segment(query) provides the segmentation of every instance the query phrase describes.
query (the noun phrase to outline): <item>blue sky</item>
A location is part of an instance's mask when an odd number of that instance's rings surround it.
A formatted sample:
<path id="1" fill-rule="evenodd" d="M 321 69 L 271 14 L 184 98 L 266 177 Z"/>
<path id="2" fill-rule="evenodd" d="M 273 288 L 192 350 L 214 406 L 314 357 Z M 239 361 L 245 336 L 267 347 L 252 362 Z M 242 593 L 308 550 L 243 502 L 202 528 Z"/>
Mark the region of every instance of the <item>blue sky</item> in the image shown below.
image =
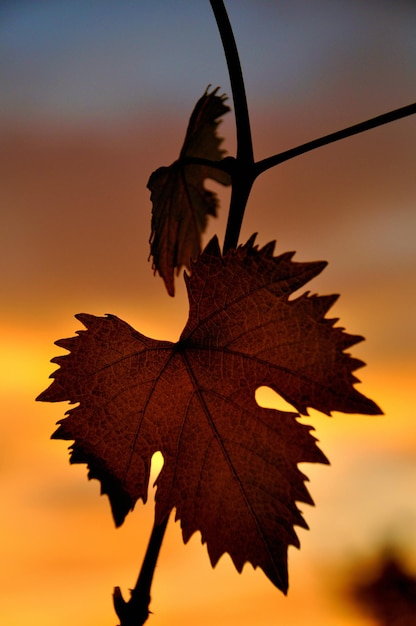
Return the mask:
<path id="1" fill-rule="evenodd" d="M 221 86 L 229 92 L 228 78 L 215 24 L 208 1 L 204 0 L 150 0 L 137 2 L 108 0 L 56 0 L 52 1 L 3 2 L 0 9 L 0 42 L 1 112 L 6 118 L 25 117 L 65 119 L 108 119 L 139 114 L 147 107 L 182 106 L 202 91 L 208 83 Z M 415 76 L 416 43 L 414 33 L 415 4 L 411 2 L 333 1 L 328 0 L 283 2 L 234 0 L 227 3 L 239 47 L 245 73 L 249 98 L 264 107 L 271 98 L 281 106 L 300 106 L 303 100 L 329 96 L 331 91 L 352 81 L 364 98 L 370 90 L 378 97 L 388 90 L 402 92 L 405 99 Z"/>

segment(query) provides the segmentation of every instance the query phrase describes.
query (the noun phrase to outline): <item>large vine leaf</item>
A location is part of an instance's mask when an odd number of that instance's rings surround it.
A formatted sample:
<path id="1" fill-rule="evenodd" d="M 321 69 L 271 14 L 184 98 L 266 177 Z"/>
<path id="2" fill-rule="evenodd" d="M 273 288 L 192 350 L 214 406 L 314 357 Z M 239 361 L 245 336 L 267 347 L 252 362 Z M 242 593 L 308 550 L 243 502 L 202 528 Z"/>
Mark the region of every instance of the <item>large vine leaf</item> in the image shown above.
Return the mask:
<path id="1" fill-rule="evenodd" d="M 39 396 L 40 401 L 80 403 L 69 411 L 52 437 L 73 440 L 71 463 L 88 463 L 90 478 L 98 478 L 109 497 L 116 525 L 120 525 L 139 497 L 146 502 L 152 454 L 160 450 L 165 462 L 157 481 L 155 518 L 160 524 L 174 507 L 180 520 L 185 543 L 199 529 L 213 565 L 227 551 L 239 572 L 246 561 L 261 567 L 272 582 L 285 592 L 287 588 L 287 546 L 300 546 L 293 526 L 307 526 L 295 502 L 313 503 L 297 465 L 302 462 L 327 462 L 311 433 L 311 427 L 300 423 L 298 413 L 261 408 L 255 401 L 255 390 L 264 385 L 270 386 L 304 415 L 309 406 L 328 414 L 332 411 L 373 414 L 380 412 L 376 404 L 355 390 L 353 371 L 364 364 L 344 351 L 363 338 L 347 334 L 325 315 L 337 297 L 304 294 L 294 298 L 289 297 L 323 269 L 325 262 L 293 263 L 291 253 L 273 257 L 273 242 L 258 250 L 253 237 L 244 245 L 222 257 L 215 237 L 192 266 L 192 274 L 186 278 L 190 309 L 188 321 L 177 344 L 148 338 L 114 316 L 99 317 L 83 314 L 76 317 L 88 328 L 77 332 L 78 336 L 56 342 L 70 353 L 52 360 L 60 366 L 50 387 Z"/>
<path id="2" fill-rule="evenodd" d="M 174 296 L 174 270 L 178 272 L 182 266 L 189 268 L 191 259 L 195 259 L 201 251 L 201 235 L 205 231 L 208 215 L 216 216 L 218 201 L 216 194 L 204 187 L 204 179 L 211 179 L 224 185 L 229 185 L 231 181 L 230 176 L 221 169 L 200 164 L 185 164 L 184 159 L 194 157 L 215 161 L 221 160 L 225 152 L 220 148 L 222 140 L 217 134 L 217 128 L 223 115 L 231 109 L 225 104 L 226 96 L 217 94 L 218 88 L 210 92 L 206 91 L 198 101 L 191 116 L 182 149 L 178 160 L 168 167 L 162 167 L 153 172 L 147 185 L 151 192 L 152 210 L 151 235 L 150 241 L 153 260 L 153 269 L 160 274 L 170 295 Z"/>

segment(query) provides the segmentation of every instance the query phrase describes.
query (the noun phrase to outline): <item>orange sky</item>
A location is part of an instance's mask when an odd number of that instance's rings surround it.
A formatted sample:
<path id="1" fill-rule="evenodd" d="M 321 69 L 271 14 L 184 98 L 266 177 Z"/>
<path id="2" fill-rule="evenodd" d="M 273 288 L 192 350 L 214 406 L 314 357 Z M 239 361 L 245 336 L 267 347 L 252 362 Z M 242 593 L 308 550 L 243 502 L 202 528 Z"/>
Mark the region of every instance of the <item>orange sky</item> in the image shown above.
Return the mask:
<path id="1" fill-rule="evenodd" d="M 0 388 L 2 405 L 0 471 L 3 499 L 0 529 L 2 559 L 0 616 L 3 624 L 38 626 L 114 626 L 117 620 L 111 605 L 112 586 L 120 585 L 124 592 L 134 584 L 152 522 L 152 504 L 138 505 L 123 527 L 115 531 L 106 498 L 100 498 L 98 482 L 87 482 L 85 466 L 68 467 L 67 443 L 48 439 L 66 406 L 36 404 L 33 399 L 47 386 L 56 339 L 73 335 L 78 326 L 73 314 L 83 311 L 96 314 L 114 313 L 151 337 L 176 340 L 186 320 L 187 310 L 184 287 L 177 283 L 177 297 L 169 299 L 159 278 L 154 278 L 147 259 L 151 207 L 145 186 L 151 171 L 176 159 L 190 111 L 209 81 L 217 84 L 215 66 L 210 75 L 185 77 L 170 99 L 161 93 L 158 109 L 153 106 L 159 84 L 119 116 L 51 119 L 25 110 L 23 117 L 9 112 L 0 121 L 0 203 L 2 219 L 2 280 Z M 213 571 L 198 535 L 183 547 L 178 524 L 171 523 L 156 573 L 150 625 L 270 626 L 275 624 L 321 626 L 371 625 L 342 599 L 341 587 L 354 560 L 371 553 L 387 540 L 397 541 L 416 568 L 416 518 L 415 333 L 414 329 L 415 291 L 415 119 L 406 119 L 295 159 L 264 175 L 253 190 L 243 228 L 241 242 L 257 231 L 260 244 L 276 238 L 278 251 L 297 250 L 296 260 L 328 260 L 328 268 L 307 288 L 320 293 L 342 293 L 332 312 L 350 332 L 368 339 L 351 350 L 369 364 L 357 374 L 363 382 L 359 389 L 383 407 L 384 417 L 341 416 L 327 417 L 311 412 L 310 421 L 332 466 L 302 467 L 311 479 L 309 488 L 317 507 L 302 507 L 311 531 L 299 531 L 302 549 L 289 551 L 290 590 L 287 599 L 274 589 L 261 572 L 246 566 L 242 575 L 236 573 L 226 555 Z M 388 3 L 367 50 L 360 39 L 349 47 L 352 55 L 341 62 L 323 55 L 326 73 L 300 89 L 295 103 L 288 97 L 271 99 L 273 74 L 257 75 L 250 63 L 247 80 L 256 156 L 260 158 L 410 102 L 414 81 L 414 55 L 393 46 L 406 22 L 406 2 L 398 3 L 395 31 Z M 244 33 L 276 18 L 268 3 L 259 3 L 256 25 L 245 2 L 239 30 Z M 274 51 L 272 35 L 261 50 L 245 44 L 241 56 L 259 64 Z M 220 219 L 211 222 L 206 237 L 224 232 L 227 192 L 223 192 Z M 231 114 L 221 127 L 231 154 L 235 143 Z M 178 94 L 186 86 L 187 92 L 185 108 Z M 299 37 L 306 32 L 300 19 Z"/>

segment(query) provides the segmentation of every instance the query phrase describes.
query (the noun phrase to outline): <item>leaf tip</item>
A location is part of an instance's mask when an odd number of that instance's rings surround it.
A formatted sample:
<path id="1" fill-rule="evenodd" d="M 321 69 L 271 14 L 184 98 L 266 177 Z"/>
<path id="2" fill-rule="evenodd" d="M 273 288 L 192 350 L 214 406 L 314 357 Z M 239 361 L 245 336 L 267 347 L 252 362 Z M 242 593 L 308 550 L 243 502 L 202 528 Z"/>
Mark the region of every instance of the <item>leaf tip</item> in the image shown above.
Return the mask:
<path id="1" fill-rule="evenodd" d="M 211 256 L 215 256 L 217 257 L 221 256 L 221 252 L 219 242 L 217 235 L 214 235 L 210 241 L 207 244 L 204 249 L 202 253 L 202 255 Z M 192 261 L 193 264 L 196 261 Z"/>
<path id="2" fill-rule="evenodd" d="M 92 453 L 85 450 L 83 446 L 75 442 L 70 448 L 71 453 L 70 460 L 70 464 L 87 464 L 88 470 L 88 480 L 97 479 L 101 485 L 101 495 L 107 495 L 109 499 L 113 518 L 116 528 L 120 527 L 123 523 L 127 515 L 134 507 L 135 501 L 131 496 L 123 487 L 120 480 L 110 471 L 106 467 L 104 463 Z M 51 437 L 58 439 L 68 439 L 69 437 L 60 432 L 63 427 L 62 424 Z"/>
<path id="3" fill-rule="evenodd" d="M 259 233 L 255 232 L 249 238 L 246 243 L 239 246 L 239 248 L 246 250 L 250 250 L 251 251 L 257 248 L 257 246 L 255 246 L 255 241 L 258 234 Z"/>
<path id="4" fill-rule="evenodd" d="M 169 296 L 173 297 L 175 296 L 175 292 L 174 279 L 169 276 L 162 276 L 165 286 Z"/>

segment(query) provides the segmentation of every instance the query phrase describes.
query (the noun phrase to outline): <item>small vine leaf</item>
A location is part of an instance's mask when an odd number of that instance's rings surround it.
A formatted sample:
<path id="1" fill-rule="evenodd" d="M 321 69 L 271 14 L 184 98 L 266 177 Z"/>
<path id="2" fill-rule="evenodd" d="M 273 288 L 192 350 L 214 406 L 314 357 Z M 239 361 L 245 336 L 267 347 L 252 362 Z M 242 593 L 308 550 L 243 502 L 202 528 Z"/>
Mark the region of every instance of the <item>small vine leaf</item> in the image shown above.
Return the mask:
<path id="1" fill-rule="evenodd" d="M 296 502 L 313 504 L 298 463 L 328 463 L 311 433 L 313 429 L 299 421 L 309 406 L 329 414 L 333 411 L 370 414 L 381 413 L 377 405 L 356 390 L 353 371 L 364 364 L 344 351 L 363 338 L 349 334 L 325 316 L 336 297 L 305 294 L 289 297 L 324 269 L 325 262 L 293 262 L 293 252 L 273 257 L 274 243 L 258 249 L 253 236 L 246 244 L 222 256 L 215 237 L 191 265 L 191 273 L 185 277 L 189 301 L 189 318 L 177 344 L 148 338 L 115 316 L 76 315 L 87 329 L 78 331 L 76 337 L 56 342 L 70 353 L 52 359 L 61 367 L 52 375 L 53 383 L 37 399 L 49 402 L 67 401 L 79 404 L 69 410 L 52 437 L 72 441 L 71 463 L 87 463 L 90 477 L 100 479 L 103 492 L 108 494 L 116 524 L 120 525 L 139 498 L 146 502 L 152 454 L 160 450 L 165 462 L 156 483 L 155 523 L 160 524 L 175 507 L 185 542 L 198 530 L 207 546 L 212 565 L 227 552 L 240 572 L 246 562 L 259 566 L 277 587 L 287 592 L 287 546 L 300 544 L 294 526 L 308 528 Z M 294 406 L 293 413 L 263 408 L 256 403 L 255 391 L 266 384 Z"/>
<path id="2" fill-rule="evenodd" d="M 225 104 L 226 96 L 217 94 L 218 88 L 210 92 L 206 91 L 198 101 L 191 116 L 179 159 L 170 166 L 157 169 L 150 177 L 147 186 L 151 192 L 152 212 L 150 245 L 154 271 L 160 274 L 170 295 L 174 296 L 174 271 L 178 272 L 182 266 L 190 268 L 190 260 L 196 258 L 201 250 L 201 236 L 206 228 L 208 216 L 216 216 L 218 203 L 217 195 L 204 187 L 204 180 L 211 179 L 224 185 L 229 185 L 231 181 L 229 174 L 217 168 L 199 164 L 185 164 L 183 160 L 190 157 L 196 157 L 213 161 L 220 161 L 225 153 L 220 147 L 222 140 L 217 134 L 217 128 L 223 115 L 231 109 Z"/>

